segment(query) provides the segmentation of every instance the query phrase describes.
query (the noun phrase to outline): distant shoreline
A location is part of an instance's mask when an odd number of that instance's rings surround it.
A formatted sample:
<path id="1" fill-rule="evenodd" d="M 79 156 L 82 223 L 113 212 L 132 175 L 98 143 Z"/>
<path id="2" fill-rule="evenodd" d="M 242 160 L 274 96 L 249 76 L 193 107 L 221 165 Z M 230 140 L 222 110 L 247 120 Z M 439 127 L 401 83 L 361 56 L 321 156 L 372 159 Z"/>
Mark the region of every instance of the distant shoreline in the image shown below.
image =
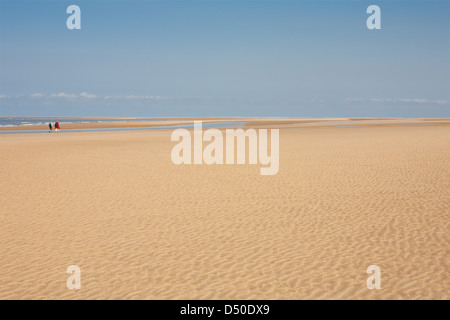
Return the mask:
<path id="1" fill-rule="evenodd" d="M 413 119 L 405 118 L 278 118 L 244 117 L 226 117 L 222 118 L 218 117 L 193 118 L 183 117 L 171 118 L 157 117 L 153 118 L 137 117 L 130 118 L 96 117 L 62 117 L 57 119 L 61 123 L 62 130 L 105 129 L 124 129 L 162 127 L 168 127 L 192 124 L 195 119 L 204 123 L 245 122 L 245 126 L 256 127 L 265 127 L 298 128 L 338 126 L 364 126 L 430 124 L 450 124 L 450 118 L 417 118 Z M 31 125 L 13 126 L 0 126 L 0 131 L 31 131 L 37 131 L 48 130 L 48 124 L 42 124 L 36 125 L 30 124 Z M 47 121 L 55 121 L 56 118 L 50 117 L 15 117 L 17 118 L 32 118 L 40 120 L 45 123 Z M 14 117 L 0 117 L 0 119 L 10 119 Z M 83 119 L 87 122 L 78 122 Z M 70 120 L 79 121 L 71 123 Z M 106 120 L 98 122 L 94 120 Z"/>

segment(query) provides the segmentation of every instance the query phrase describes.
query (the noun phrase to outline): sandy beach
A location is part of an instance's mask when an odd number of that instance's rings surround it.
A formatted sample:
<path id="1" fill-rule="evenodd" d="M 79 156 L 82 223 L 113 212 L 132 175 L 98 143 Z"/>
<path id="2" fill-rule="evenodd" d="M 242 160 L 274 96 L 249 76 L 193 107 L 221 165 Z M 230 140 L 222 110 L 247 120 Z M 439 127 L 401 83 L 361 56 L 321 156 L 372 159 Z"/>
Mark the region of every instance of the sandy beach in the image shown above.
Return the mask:
<path id="1" fill-rule="evenodd" d="M 174 143 L 170 138 L 171 130 L 87 132 L 63 132 L 59 134 L 33 133 L 0 135 L 0 299 L 450 299 L 450 220 L 449 201 L 450 179 L 450 119 L 330 119 L 262 120 L 246 118 L 247 127 L 280 129 L 280 162 L 278 175 L 260 176 L 259 165 L 174 165 L 170 156 Z M 66 268 L 77 264 L 81 269 L 81 290 L 68 290 Z M 368 290 L 366 268 L 377 264 L 381 269 L 381 290 Z M 242 121 L 231 118 L 220 121 Z"/>

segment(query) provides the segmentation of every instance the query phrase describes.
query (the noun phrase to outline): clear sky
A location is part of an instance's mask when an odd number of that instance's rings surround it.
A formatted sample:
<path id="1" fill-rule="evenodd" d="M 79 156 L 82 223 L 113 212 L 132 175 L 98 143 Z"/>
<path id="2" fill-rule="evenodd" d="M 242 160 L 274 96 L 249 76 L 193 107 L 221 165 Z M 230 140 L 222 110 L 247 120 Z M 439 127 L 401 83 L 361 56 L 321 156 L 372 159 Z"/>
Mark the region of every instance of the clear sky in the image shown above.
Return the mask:
<path id="1" fill-rule="evenodd" d="M 249 0 L 229 1 L 121 1 L 78 1 L 0 0 L 0 116 L 268 116 L 291 117 L 450 117 L 450 1 L 269 1 Z M 366 8 L 373 3 L 381 7 L 381 30 L 368 30 Z M 81 30 L 68 30 L 66 7 L 76 3 L 81 9 Z"/>

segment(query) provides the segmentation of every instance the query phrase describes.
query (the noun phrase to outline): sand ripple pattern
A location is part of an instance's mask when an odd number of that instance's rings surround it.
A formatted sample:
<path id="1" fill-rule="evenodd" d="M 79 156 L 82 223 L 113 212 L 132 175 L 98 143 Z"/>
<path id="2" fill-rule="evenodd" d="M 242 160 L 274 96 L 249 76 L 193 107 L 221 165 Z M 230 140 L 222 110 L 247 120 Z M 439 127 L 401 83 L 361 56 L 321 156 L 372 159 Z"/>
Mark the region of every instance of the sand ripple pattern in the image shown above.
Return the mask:
<path id="1" fill-rule="evenodd" d="M 175 166 L 170 159 L 171 143 L 168 132 L 106 132 L 51 135 L 9 135 L 0 137 L 0 258 L 0 299 L 351 299 L 450 299 L 449 249 L 450 126 L 411 126 L 325 129 L 283 129 L 280 133 L 280 172 L 274 176 L 259 176 L 259 165 L 209 166 L 205 165 Z M 72 263 L 81 267 L 82 290 L 67 290 L 65 269 Z M 382 290 L 366 289 L 366 268 L 373 264 L 380 266 L 382 273 Z"/>

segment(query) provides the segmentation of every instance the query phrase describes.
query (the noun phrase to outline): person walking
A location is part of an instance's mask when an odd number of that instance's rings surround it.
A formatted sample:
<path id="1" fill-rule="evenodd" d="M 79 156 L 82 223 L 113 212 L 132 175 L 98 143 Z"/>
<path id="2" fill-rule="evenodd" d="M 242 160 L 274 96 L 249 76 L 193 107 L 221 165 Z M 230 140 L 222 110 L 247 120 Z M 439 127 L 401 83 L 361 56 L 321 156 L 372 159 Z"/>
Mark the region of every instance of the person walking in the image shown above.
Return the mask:
<path id="1" fill-rule="evenodd" d="M 51 122 L 47 125 L 49 125 L 49 133 L 52 133 L 53 131 L 53 127 Z"/>
<path id="2" fill-rule="evenodd" d="M 60 126 L 58 121 L 56 122 L 55 123 L 55 132 L 59 132 L 60 130 Z"/>

